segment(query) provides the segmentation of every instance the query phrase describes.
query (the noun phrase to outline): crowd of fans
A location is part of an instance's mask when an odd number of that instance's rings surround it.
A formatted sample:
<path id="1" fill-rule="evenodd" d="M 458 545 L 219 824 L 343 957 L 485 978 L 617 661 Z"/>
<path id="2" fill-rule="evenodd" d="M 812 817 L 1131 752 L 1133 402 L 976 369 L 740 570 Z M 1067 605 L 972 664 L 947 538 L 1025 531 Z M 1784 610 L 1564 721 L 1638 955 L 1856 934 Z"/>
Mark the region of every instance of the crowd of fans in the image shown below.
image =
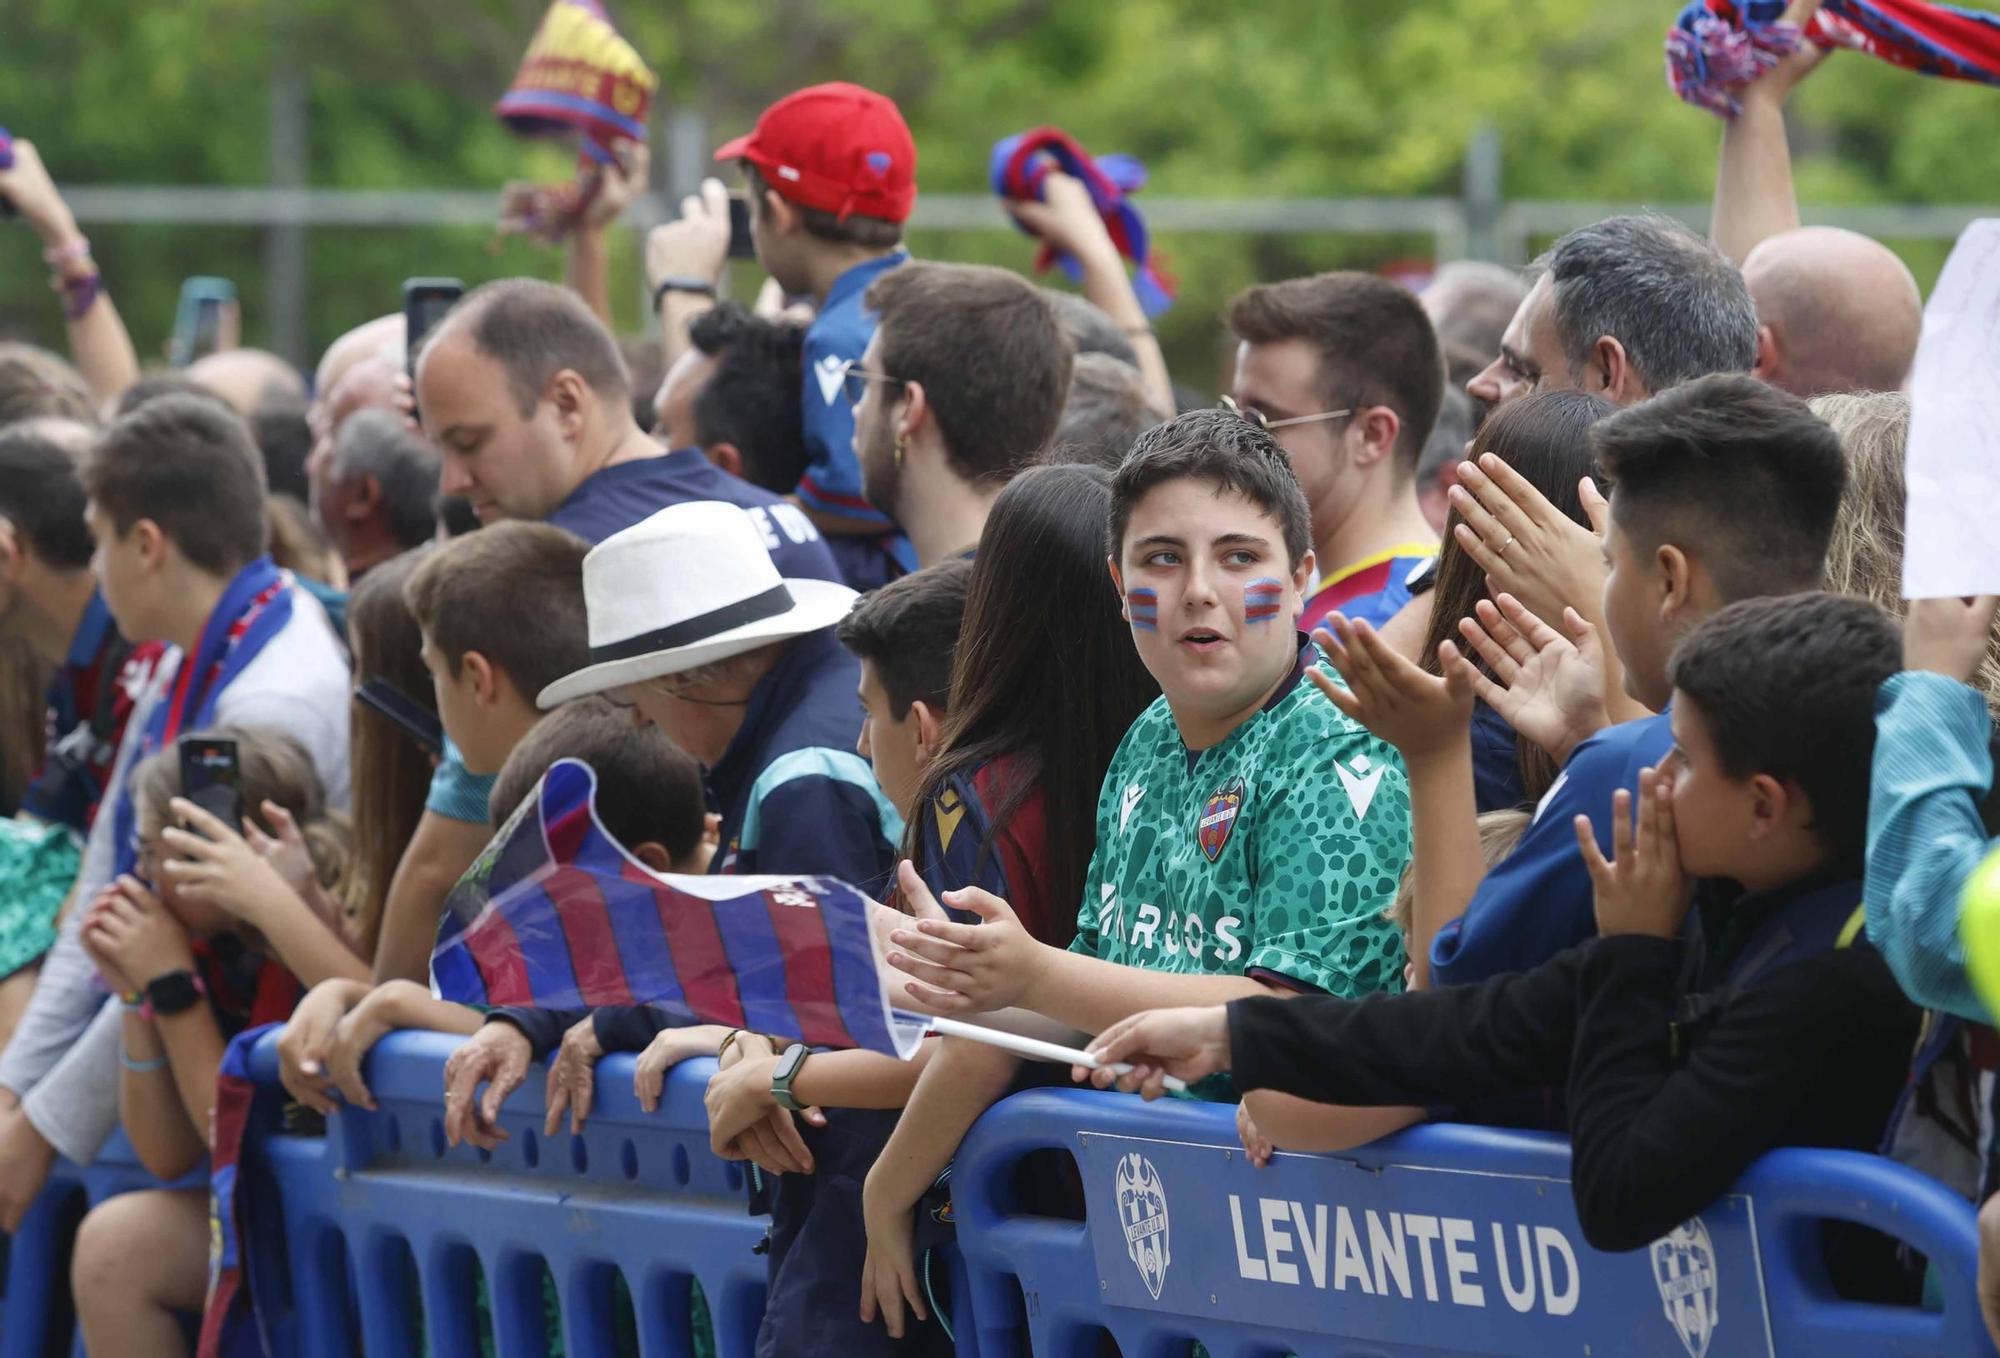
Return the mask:
<path id="1" fill-rule="evenodd" d="M 1094 1050 L 1096 1084 L 1233 1101 L 1248 1151 L 1343 1149 L 1428 1117 L 1568 1131 L 1581 1227 L 1600 1249 L 1637 1249 L 1703 1209 L 1765 1150 L 1790 1144 L 1894 1153 L 1980 1202 L 1994 1189 L 1992 1020 L 1967 978 L 1957 899 L 1993 832 L 1994 599 L 1900 601 L 1904 445 L 1922 298 L 1907 268 L 1867 238 L 1797 225 L 1782 114 L 1802 59 L 1749 86 L 1724 138 L 1711 237 L 1656 215 L 1620 215 L 1568 233 L 1526 271 L 1446 263 L 1423 293 L 1355 271 L 1260 283 L 1228 306 L 1235 372 L 1217 407 L 1183 409 L 1116 246 L 1083 184 L 1059 173 L 1009 212 L 1081 266 L 1081 298 L 996 268 L 911 259 L 901 235 L 916 195 L 916 149 L 893 103 L 852 84 L 799 91 L 717 154 L 741 176 L 775 305 L 718 302 L 730 237 L 726 187 L 712 180 L 645 244 L 661 344 L 622 344 L 606 323 L 603 238 L 644 183 L 643 147 L 609 166 L 562 285 L 516 277 L 471 290 L 410 355 L 400 315 L 343 334 L 307 380 L 273 355 L 226 349 L 175 373 L 144 373 L 85 240 L 27 140 L 0 188 L 48 249 L 70 354 L 0 345 L 0 708 L 15 761 L 0 846 L 0 1225 L 15 1228 L 59 1155 L 87 1164 L 119 1126 L 160 1186 L 97 1206 L 77 1234 L 71 1281 L 91 1353 L 177 1354 L 207 1289 L 209 1196 L 197 1180 L 224 1043 L 248 1025 L 280 1021 L 283 1085 L 308 1110 L 372 1104 L 362 1057 L 395 1028 L 462 1033 L 441 1093 L 450 1140 L 494 1145 L 505 1099 L 545 1061 L 549 1128 L 589 1118 L 599 1057 L 635 1051 L 645 1107 L 680 1060 L 719 1057 L 706 1097 L 715 1152 L 752 1163 L 771 1234 L 762 1354 L 947 1353 L 923 1267 L 960 1138 L 999 1097 L 1071 1074 L 962 1037 L 929 1037 L 912 1060 L 786 1044 L 644 1007 L 570 1012 L 448 1004 L 426 984 L 447 895 L 556 760 L 589 762 L 606 831 L 655 871 L 836 876 L 870 894 L 899 1004 Z M 1823 1243 L 1843 1295 L 1917 1303 L 1923 1265 L 1853 1226 Z M 183 788 L 179 740 L 234 740 L 245 816 L 227 825 Z M 439 745 L 350 695 L 367 686 L 437 720 Z M 2000 1337 L 2000 1197 L 1986 1213 L 1988 1323 Z"/>

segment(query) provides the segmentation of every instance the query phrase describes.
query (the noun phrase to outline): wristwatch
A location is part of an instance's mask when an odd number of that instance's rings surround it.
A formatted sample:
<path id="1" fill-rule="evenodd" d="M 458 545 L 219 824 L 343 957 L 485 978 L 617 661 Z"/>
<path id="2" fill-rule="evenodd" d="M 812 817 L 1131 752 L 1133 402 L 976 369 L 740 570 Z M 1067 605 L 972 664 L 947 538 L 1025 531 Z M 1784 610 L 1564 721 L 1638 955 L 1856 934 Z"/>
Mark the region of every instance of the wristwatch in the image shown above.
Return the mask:
<path id="1" fill-rule="evenodd" d="M 659 309 L 666 294 L 670 292 L 676 292 L 702 296 L 714 300 L 718 294 L 714 282 L 695 276 L 671 276 L 662 279 L 654 286 L 652 294 L 653 307 L 655 311 Z"/>
<path id="2" fill-rule="evenodd" d="M 191 1009 L 207 991 L 200 977 L 191 970 L 177 970 L 155 977 L 144 989 L 144 1000 L 140 1007 L 140 1018 L 149 1021 L 161 1017 L 173 1016 Z"/>
<path id="3" fill-rule="evenodd" d="M 781 1055 L 773 1071 L 770 1095 L 778 1106 L 792 1112 L 802 1111 L 806 1106 L 798 1101 L 792 1094 L 791 1085 L 810 1052 L 810 1048 L 801 1043 L 793 1043 Z"/>

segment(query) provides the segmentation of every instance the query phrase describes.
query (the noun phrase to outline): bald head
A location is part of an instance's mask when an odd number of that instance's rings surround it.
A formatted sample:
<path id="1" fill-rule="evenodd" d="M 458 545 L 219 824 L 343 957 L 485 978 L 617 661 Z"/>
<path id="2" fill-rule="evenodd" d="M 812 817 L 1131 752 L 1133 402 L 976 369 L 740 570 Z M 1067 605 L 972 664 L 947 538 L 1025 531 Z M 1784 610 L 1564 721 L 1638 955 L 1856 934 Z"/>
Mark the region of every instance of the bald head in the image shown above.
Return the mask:
<path id="1" fill-rule="evenodd" d="M 246 417 L 268 406 L 303 404 L 306 395 L 303 380 L 295 369 L 280 356 L 261 350 L 241 348 L 213 353 L 188 366 L 185 376 L 223 397 L 238 413 Z"/>
<path id="2" fill-rule="evenodd" d="M 1804 227 L 1770 237 L 1754 248 L 1744 262 L 1743 274 L 1755 304 L 1760 327 L 1757 375 L 1802 399 L 1831 392 L 1894 391 L 1902 389 L 1914 359 L 1922 323 L 1922 298 L 1913 275 L 1894 252 L 1867 236 L 1835 227 Z"/>
<path id="3" fill-rule="evenodd" d="M 400 312 L 374 319 L 343 334 L 330 345 L 322 357 L 315 378 L 315 391 L 323 395 L 332 389 L 351 366 L 366 357 L 380 356 L 399 369 L 404 364 L 405 328 L 404 318 Z"/>

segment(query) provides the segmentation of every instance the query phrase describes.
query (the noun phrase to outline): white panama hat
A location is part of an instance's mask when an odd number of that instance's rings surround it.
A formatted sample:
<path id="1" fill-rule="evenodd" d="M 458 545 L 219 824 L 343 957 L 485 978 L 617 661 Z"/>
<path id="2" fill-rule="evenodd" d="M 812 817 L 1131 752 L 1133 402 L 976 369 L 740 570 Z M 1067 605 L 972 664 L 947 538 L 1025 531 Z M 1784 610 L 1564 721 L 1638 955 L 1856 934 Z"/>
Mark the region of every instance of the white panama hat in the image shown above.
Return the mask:
<path id="1" fill-rule="evenodd" d="M 720 500 L 675 504 L 602 541 L 585 558 L 583 575 L 592 663 L 542 689 L 537 704 L 545 710 L 577 697 L 675 674 L 835 624 L 850 611 L 858 593 L 827 580 L 781 579 L 748 512 Z"/>

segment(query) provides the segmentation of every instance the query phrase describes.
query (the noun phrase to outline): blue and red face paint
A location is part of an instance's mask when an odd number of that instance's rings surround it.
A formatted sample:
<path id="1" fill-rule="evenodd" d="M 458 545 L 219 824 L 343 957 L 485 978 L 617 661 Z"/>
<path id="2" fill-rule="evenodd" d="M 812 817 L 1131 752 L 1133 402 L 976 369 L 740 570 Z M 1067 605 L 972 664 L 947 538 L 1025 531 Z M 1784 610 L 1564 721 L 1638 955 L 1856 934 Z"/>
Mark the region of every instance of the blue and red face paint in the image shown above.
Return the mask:
<path id="1" fill-rule="evenodd" d="M 1158 630 L 1158 596 L 1156 590 L 1149 588 L 1135 588 L 1126 595 L 1129 618 L 1134 629 L 1149 632 Z"/>
<path id="2" fill-rule="evenodd" d="M 1244 587 L 1245 619 L 1250 624 L 1275 622 L 1278 618 L 1282 607 L 1285 588 L 1284 583 L 1276 578 L 1264 577 L 1247 582 Z"/>

